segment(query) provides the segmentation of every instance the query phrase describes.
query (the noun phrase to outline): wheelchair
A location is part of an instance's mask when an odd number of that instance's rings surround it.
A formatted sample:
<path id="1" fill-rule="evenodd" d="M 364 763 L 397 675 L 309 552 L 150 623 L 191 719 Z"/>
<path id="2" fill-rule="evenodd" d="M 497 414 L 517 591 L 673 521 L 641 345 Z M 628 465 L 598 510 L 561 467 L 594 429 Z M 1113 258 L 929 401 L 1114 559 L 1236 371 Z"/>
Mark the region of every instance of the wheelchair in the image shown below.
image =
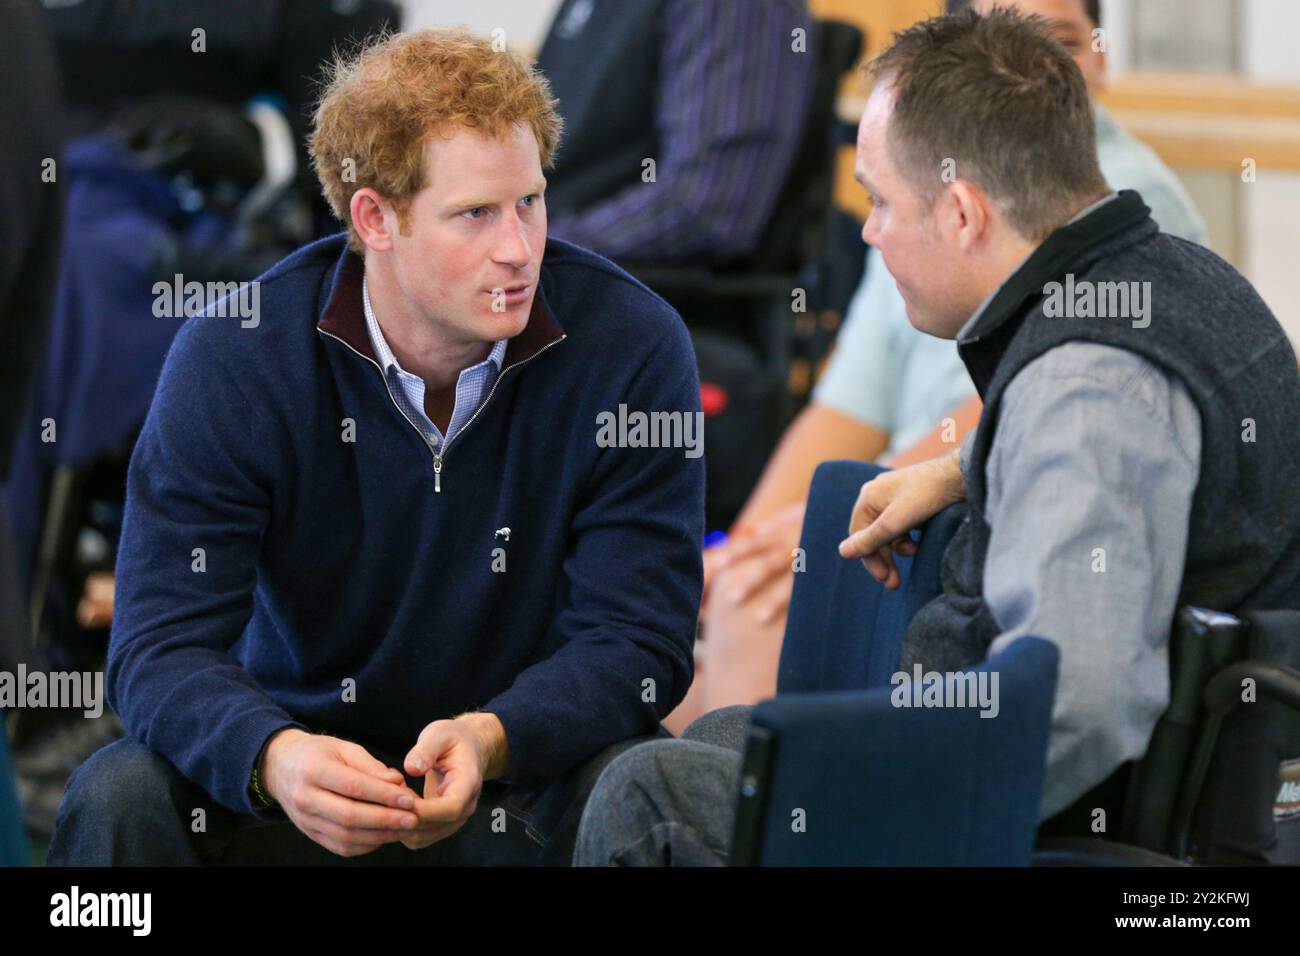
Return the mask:
<path id="1" fill-rule="evenodd" d="M 964 505 L 955 505 L 931 519 L 920 533 L 918 553 L 899 562 L 904 584 L 889 593 L 858 563 L 837 554 L 860 486 L 880 471 L 876 466 L 847 461 L 820 465 L 810 492 L 801 542 L 807 569 L 797 576 L 779 668 L 777 696 L 755 707 L 744 753 L 730 863 L 739 866 L 1150 866 L 1295 864 L 1300 861 L 1300 610 L 1277 610 L 1232 614 L 1186 606 L 1177 610 L 1170 638 L 1171 701 L 1144 752 L 1066 810 L 1039 824 L 1039 805 L 1059 656 L 1055 645 L 1036 636 L 1016 640 L 974 671 L 1001 677 L 998 719 L 986 719 L 973 707 L 898 708 L 890 699 L 907 623 L 940 589 L 939 567 L 948 542 L 966 518 Z"/>

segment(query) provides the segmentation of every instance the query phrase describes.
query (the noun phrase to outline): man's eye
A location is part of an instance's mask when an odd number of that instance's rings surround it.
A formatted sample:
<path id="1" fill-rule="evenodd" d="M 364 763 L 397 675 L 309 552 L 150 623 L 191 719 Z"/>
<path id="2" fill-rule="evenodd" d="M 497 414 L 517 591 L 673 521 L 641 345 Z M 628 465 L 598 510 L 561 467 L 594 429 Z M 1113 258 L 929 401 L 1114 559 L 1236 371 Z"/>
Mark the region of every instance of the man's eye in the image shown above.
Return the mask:
<path id="1" fill-rule="evenodd" d="M 461 215 L 463 215 L 471 219 L 478 219 L 482 217 L 477 214 L 486 212 L 485 207 L 476 207 L 473 209 L 467 210 Z"/>
<path id="2" fill-rule="evenodd" d="M 527 196 L 520 200 L 520 202 L 525 204 L 530 207 L 534 204 L 537 198 L 537 194 L 532 194 Z"/>

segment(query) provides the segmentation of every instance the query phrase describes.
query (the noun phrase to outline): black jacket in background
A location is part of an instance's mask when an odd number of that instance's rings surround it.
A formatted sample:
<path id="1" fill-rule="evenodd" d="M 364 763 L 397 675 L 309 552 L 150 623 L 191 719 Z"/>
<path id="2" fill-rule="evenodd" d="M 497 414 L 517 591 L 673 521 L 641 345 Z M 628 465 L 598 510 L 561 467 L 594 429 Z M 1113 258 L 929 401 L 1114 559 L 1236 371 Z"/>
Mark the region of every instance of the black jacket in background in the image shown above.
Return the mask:
<path id="1" fill-rule="evenodd" d="M 44 346 L 57 281 L 64 189 L 61 167 L 61 98 L 56 57 L 48 30 L 36 0 L 0 0 L 0 90 L 0 126 L 7 142 L 0 152 L 0 338 L 5 343 L 0 348 L 0 482 L 7 478 L 16 434 Z M 42 174 L 47 167 L 53 170 L 54 182 L 45 181 Z"/>

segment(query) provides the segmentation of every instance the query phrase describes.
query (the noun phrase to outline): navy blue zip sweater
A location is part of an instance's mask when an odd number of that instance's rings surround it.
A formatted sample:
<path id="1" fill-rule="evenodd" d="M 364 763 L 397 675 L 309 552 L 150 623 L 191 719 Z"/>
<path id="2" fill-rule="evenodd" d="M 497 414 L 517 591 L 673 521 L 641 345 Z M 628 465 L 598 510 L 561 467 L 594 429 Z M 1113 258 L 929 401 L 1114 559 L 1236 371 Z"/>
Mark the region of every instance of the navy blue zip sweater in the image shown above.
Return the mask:
<path id="1" fill-rule="evenodd" d="M 367 337 L 361 295 L 362 262 L 337 235 L 300 249 L 260 278 L 260 323 L 206 315 L 185 322 L 172 347 L 131 462 L 108 666 L 108 699 L 131 733 L 231 810 L 266 815 L 250 802 L 247 783 L 267 738 L 286 725 L 339 736 L 390 754 L 405 754 L 429 722 L 471 709 L 497 714 L 509 743 L 508 783 L 524 787 L 556 778 L 615 741 L 658 731 L 658 721 L 683 698 L 693 675 L 692 646 L 702 584 L 704 460 L 677 448 L 598 448 L 598 416 L 626 404 L 629 410 L 697 412 L 700 392 L 690 339 L 679 317 L 664 301 L 608 261 L 568 243 L 549 241 L 529 323 L 508 345 L 499 380 L 478 413 L 449 446 L 438 474 L 428 445 L 391 399 Z"/>

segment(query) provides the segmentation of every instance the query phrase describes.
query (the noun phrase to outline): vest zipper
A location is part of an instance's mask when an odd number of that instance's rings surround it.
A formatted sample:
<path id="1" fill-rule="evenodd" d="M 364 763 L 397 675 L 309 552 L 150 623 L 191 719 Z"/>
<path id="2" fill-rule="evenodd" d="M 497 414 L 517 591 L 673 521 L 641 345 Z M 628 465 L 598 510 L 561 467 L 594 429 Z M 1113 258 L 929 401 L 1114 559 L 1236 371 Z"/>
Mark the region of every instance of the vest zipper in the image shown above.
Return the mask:
<path id="1" fill-rule="evenodd" d="M 457 433 L 455 437 L 466 431 L 493 396 L 501 380 L 507 372 L 526 364 L 553 346 L 567 338 L 567 333 L 557 338 L 529 356 L 504 368 L 497 378 L 485 399 Z M 435 493 L 441 493 L 441 477 L 444 456 L 430 446 L 421 429 L 410 418 L 392 396 L 387 386 L 388 382 L 384 381 L 385 390 L 394 406 L 432 452 L 435 478 Z M 377 361 L 365 355 L 337 336 L 318 328 L 319 332 L 339 342 L 376 368 L 384 380 L 384 372 Z M 450 442 L 451 438 L 444 438 L 443 448 Z"/>

